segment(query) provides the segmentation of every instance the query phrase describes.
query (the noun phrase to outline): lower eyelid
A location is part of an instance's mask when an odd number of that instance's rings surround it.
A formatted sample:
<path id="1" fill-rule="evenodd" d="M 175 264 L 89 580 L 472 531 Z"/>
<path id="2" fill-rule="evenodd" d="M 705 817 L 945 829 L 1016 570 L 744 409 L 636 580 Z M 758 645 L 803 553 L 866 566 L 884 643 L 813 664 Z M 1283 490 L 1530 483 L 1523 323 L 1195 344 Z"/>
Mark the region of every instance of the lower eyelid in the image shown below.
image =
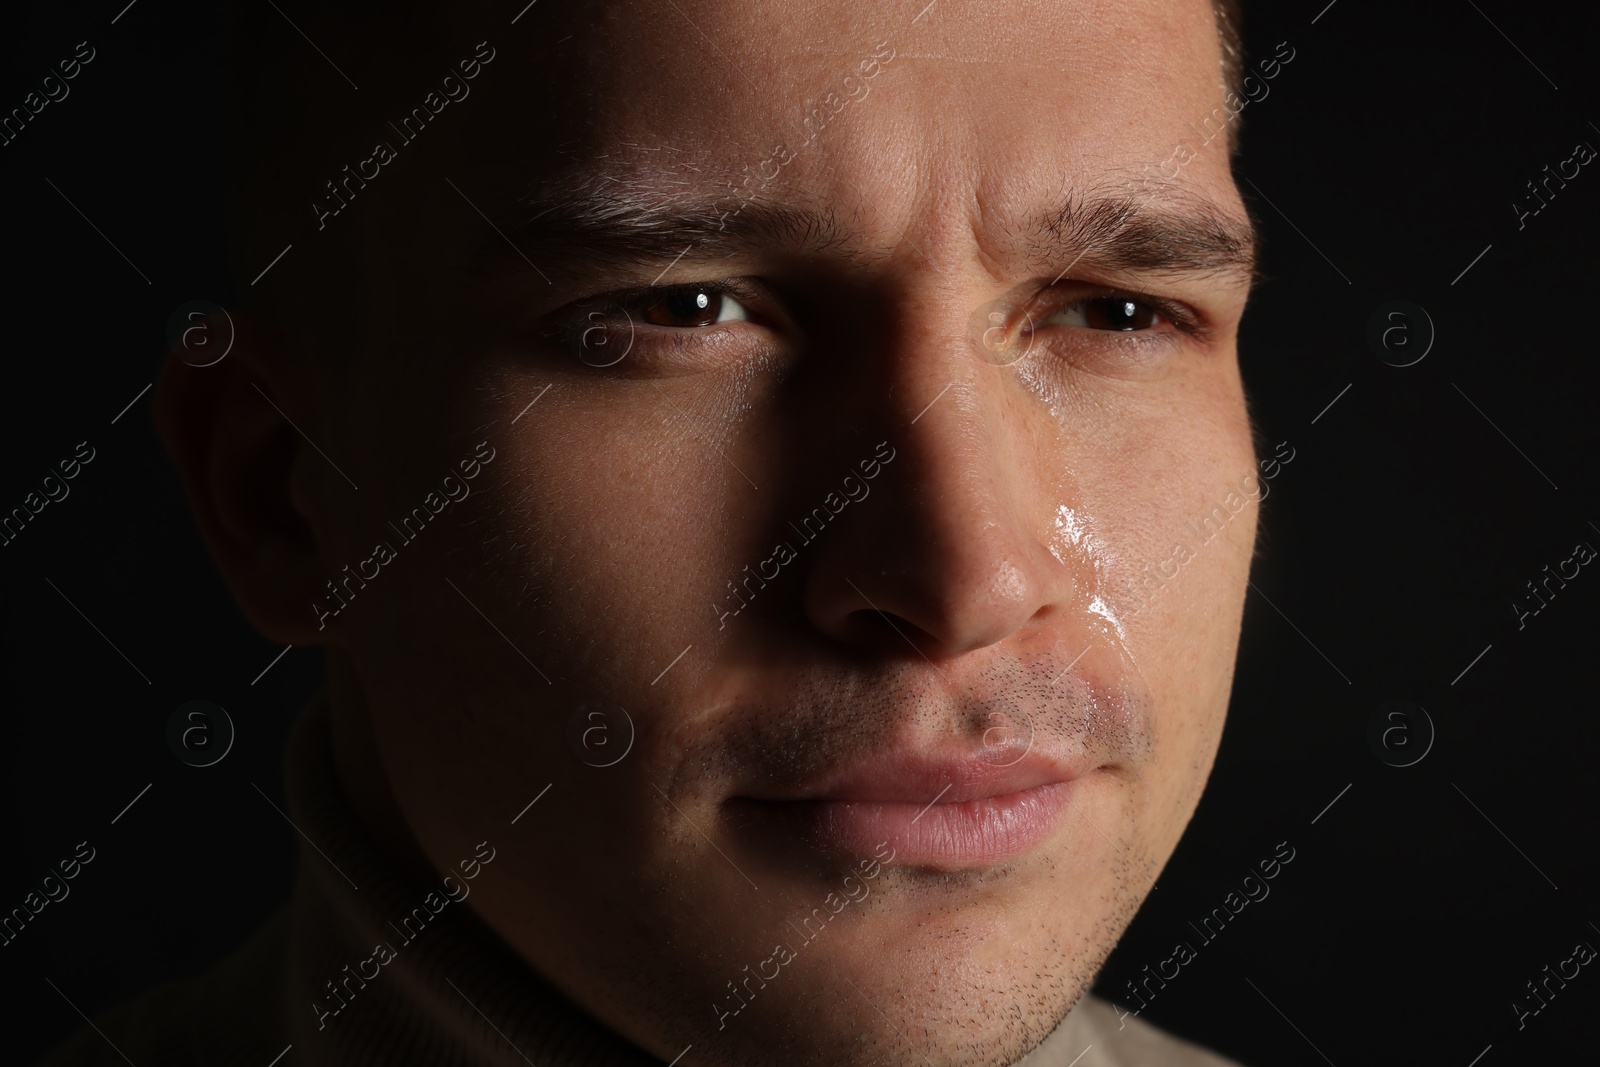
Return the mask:
<path id="1" fill-rule="evenodd" d="M 653 361 L 694 361 L 703 359 L 715 363 L 725 362 L 736 351 L 768 347 L 772 340 L 761 330 L 750 331 L 745 328 L 760 325 L 748 320 L 734 320 L 695 327 L 663 326 L 643 321 L 633 312 L 616 305 L 605 313 L 593 312 L 575 314 L 563 329 L 544 337 L 582 362 L 598 368 L 614 367 L 623 362 L 641 367 Z M 600 316 L 590 321 L 588 313 Z"/>
<path id="2" fill-rule="evenodd" d="M 1183 335 L 1176 330 L 1114 331 L 1081 330 L 1056 335 L 1053 342 L 1044 342 L 1045 350 L 1052 353 L 1062 369 L 1118 380 L 1140 380 L 1160 375 L 1165 367 L 1184 350 Z"/>
<path id="3" fill-rule="evenodd" d="M 774 339 L 760 331 L 752 332 L 730 327 L 736 323 L 693 329 L 651 327 L 648 338 L 641 335 L 636 341 L 628 358 L 618 369 L 650 376 L 663 376 L 722 371 L 740 366 L 767 365 L 780 357 L 780 346 Z"/>

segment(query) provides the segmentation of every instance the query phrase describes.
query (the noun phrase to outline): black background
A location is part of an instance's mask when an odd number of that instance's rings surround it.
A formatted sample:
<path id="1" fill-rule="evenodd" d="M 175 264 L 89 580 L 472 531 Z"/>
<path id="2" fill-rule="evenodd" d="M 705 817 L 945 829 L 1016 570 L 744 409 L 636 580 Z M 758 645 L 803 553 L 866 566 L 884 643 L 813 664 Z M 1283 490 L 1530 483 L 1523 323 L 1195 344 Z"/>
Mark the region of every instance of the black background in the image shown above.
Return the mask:
<path id="1" fill-rule="evenodd" d="M 1519 230 L 1512 202 L 1583 140 L 1599 149 L 1594 20 L 1572 21 L 1567 5 L 1445 0 L 1405 5 L 1316 0 L 1246 10 L 1251 59 L 1287 40 L 1296 56 L 1244 112 L 1240 179 L 1266 234 L 1266 275 L 1247 316 L 1240 351 L 1264 439 L 1295 448 L 1266 502 L 1231 716 L 1214 777 L 1192 826 L 1096 988 L 1127 1004 L 1124 985 L 1188 940 L 1199 953 L 1151 1002 L 1143 1017 L 1255 1065 L 1458 1064 L 1541 1063 L 1595 1058 L 1600 968 L 1589 966 L 1520 1031 L 1510 1002 L 1581 939 L 1600 947 L 1596 846 L 1596 568 L 1588 567 L 1520 631 L 1511 603 L 1582 540 L 1600 548 L 1594 455 L 1600 165 L 1589 165 Z M 208 6 L 143 0 L 121 15 L 116 3 L 9 10 L 1 43 L 0 107 L 9 110 L 85 38 L 98 55 L 0 156 L 5 332 L 0 508 L 10 510 L 84 439 L 97 451 L 62 502 L 50 504 L 0 555 L 3 604 L 5 833 L 0 910 L 20 903 L 31 883 L 88 839 L 97 857 L 0 955 L 7 1063 L 33 1059 L 91 1016 L 153 984 L 193 973 L 239 943 L 287 894 L 296 838 L 275 804 L 287 724 L 319 679 L 318 653 L 294 649 L 256 680 L 281 650 L 250 631 L 211 566 L 150 422 L 150 393 L 171 313 L 188 299 L 235 300 L 241 286 L 224 278 L 221 24 Z M 239 732 L 228 759 L 203 771 L 178 763 L 164 740 L 168 714 L 196 697 L 226 706 Z M 1421 762 L 1402 769 L 1381 763 L 1366 737 L 1373 710 L 1394 698 L 1425 707 L 1437 734 Z M 1387 366 L 1366 340 L 1373 312 L 1393 299 L 1425 307 L 1437 337 L 1421 363 Z M 1211 945 L 1190 931 L 1281 841 L 1296 857 Z"/>

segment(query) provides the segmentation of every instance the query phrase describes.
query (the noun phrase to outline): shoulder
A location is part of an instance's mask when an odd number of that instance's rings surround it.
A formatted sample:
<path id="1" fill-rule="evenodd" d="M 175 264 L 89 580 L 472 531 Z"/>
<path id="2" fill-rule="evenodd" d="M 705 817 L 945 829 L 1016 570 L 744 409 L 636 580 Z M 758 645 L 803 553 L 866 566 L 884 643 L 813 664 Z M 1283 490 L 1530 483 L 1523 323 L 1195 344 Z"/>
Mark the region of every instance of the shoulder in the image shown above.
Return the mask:
<path id="1" fill-rule="evenodd" d="M 1084 1060 L 1084 1067 L 1092 1062 L 1097 1067 L 1242 1067 L 1238 1063 L 1193 1043 L 1174 1036 L 1097 997 L 1085 995 L 1047 1040 L 1014 1067 L 1065 1067 L 1093 1046 L 1095 1055 Z"/>

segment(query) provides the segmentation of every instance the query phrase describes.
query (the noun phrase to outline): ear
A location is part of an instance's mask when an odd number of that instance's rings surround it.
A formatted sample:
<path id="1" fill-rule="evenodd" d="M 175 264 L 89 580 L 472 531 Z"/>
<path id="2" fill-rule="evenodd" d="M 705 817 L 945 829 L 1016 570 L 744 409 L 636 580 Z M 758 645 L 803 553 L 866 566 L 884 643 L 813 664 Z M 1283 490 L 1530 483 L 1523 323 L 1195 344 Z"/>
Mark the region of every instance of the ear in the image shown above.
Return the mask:
<path id="1" fill-rule="evenodd" d="M 294 425 L 312 431 L 310 378 L 296 373 L 263 323 L 232 314 L 233 344 L 223 359 L 205 366 L 192 365 L 193 354 L 178 346 L 170 350 L 157 383 L 154 401 L 155 428 L 177 466 L 202 535 L 231 590 L 251 624 L 269 639 L 286 644 L 330 643 L 331 630 L 319 629 L 312 603 L 326 593 L 320 588 L 327 574 L 319 549 L 313 492 L 307 492 L 306 453 L 314 451 Z"/>

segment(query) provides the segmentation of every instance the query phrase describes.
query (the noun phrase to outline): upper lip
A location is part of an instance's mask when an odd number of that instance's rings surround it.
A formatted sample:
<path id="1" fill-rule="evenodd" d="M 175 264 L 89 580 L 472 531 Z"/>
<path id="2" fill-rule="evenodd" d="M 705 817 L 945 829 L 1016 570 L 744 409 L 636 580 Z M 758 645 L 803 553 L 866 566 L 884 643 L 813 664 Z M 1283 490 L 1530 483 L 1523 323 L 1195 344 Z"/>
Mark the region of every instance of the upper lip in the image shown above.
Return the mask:
<path id="1" fill-rule="evenodd" d="M 1004 754 L 990 755 L 967 753 L 933 755 L 904 747 L 856 763 L 817 786 L 760 794 L 745 793 L 745 798 L 764 801 L 911 804 L 956 803 L 1010 795 L 1042 786 L 1070 781 L 1086 772 L 1033 750 L 1018 758 Z"/>
<path id="2" fill-rule="evenodd" d="M 896 678 L 782 706 L 736 704 L 724 754 L 728 800 L 796 804 L 954 804 L 1008 796 L 1080 778 L 1106 766 L 1137 765 L 1148 756 L 1147 694 L 1112 664 L 1103 678 L 1087 667 L 1067 673 L 1059 696 L 1030 698 L 1019 677 L 1012 685 L 990 683 L 979 693 L 930 692 L 914 679 Z M 863 706 L 875 712 L 864 722 L 859 718 Z"/>

